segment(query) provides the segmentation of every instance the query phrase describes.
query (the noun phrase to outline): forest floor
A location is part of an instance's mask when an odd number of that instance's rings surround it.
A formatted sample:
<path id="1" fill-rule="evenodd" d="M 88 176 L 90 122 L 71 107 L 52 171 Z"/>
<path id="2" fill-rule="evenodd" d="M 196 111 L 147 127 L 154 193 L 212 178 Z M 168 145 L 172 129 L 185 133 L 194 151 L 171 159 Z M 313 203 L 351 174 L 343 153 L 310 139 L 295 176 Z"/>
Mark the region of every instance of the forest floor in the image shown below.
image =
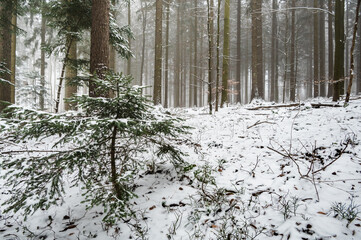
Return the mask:
<path id="1" fill-rule="evenodd" d="M 273 104 L 265 102 L 254 102 L 246 106 L 233 105 L 222 109 L 214 115 L 207 115 L 207 108 L 181 109 L 170 109 L 171 114 L 185 118 L 185 124 L 193 128 L 189 137 L 196 149 L 186 145 L 180 146 L 188 155 L 184 159 L 195 166 L 189 172 L 178 173 L 171 164 L 158 165 L 154 174 L 145 171 L 137 177 L 135 193 L 139 196 L 131 200 L 132 207 L 137 213 L 137 217 L 126 223 L 121 223 L 111 226 L 102 223 L 102 208 L 86 210 L 81 201 L 80 187 L 68 189 L 64 204 L 32 215 L 25 222 L 20 215 L 2 214 L 0 206 L 0 239 L 148 239 L 152 240 L 173 239 L 337 239 L 361 239 L 361 100 L 353 100 L 348 107 L 328 107 L 312 108 L 311 103 L 328 102 L 328 99 L 314 99 L 301 106 L 249 110 L 250 108 Z"/>

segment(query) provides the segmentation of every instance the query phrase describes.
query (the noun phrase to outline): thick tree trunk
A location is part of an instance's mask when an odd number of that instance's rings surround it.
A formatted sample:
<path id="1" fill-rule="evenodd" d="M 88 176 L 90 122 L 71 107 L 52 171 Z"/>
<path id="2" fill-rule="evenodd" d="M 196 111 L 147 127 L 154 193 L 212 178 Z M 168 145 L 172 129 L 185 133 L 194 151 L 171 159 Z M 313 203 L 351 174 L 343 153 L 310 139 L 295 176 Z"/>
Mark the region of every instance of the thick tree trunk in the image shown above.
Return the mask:
<path id="1" fill-rule="evenodd" d="M 313 38 L 314 46 L 313 58 L 314 62 L 313 66 L 314 74 L 313 78 L 314 82 L 314 97 L 318 97 L 319 95 L 319 84 L 320 80 L 319 73 L 319 13 L 317 10 L 314 14 L 314 40 Z M 318 1 L 314 1 L 314 7 L 316 10 L 319 6 L 318 5 Z"/>
<path id="2" fill-rule="evenodd" d="M 262 1 L 251 1 L 252 9 L 252 85 L 251 100 L 257 97 L 264 99 L 264 88 L 263 65 L 263 54 L 262 31 Z"/>
<path id="3" fill-rule="evenodd" d="M 217 31 L 216 50 L 216 73 L 216 84 L 215 106 L 215 110 L 217 113 L 219 106 L 219 95 L 220 91 L 219 87 L 220 73 L 220 23 L 221 5 L 221 0 L 218 0 L 217 13 Z"/>
<path id="4" fill-rule="evenodd" d="M 326 53 L 325 48 L 326 43 L 325 36 L 325 15 L 324 11 L 320 11 L 319 16 L 319 43 L 320 53 L 319 51 L 320 57 L 319 65 L 320 77 L 320 96 L 322 97 L 326 97 L 326 67 L 325 56 L 326 58 L 325 51 Z M 320 7 L 321 9 L 325 9 L 324 2 L 324 0 L 320 0 L 319 3 L 320 3 Z"/>
<path id="5" fill-rule="evenodd" d="M 164 85 L 164 107 L 167 108 L 168 108 L 169 96 L 168 97 L 169 89 L 169 35 L 170 23 L 169 25 L 170 19 L 170 0 L 169 0 L 167 1 L 166 2 L 167 6 L 166 11 L 166 30 L 165 49 L 165 58 Z M 145 45 L 145 37 L 143 40 L 143 44 Z"/>
<path id="6" fill-rule="evenodd" d="M 328 82 L 329 80 L 328 89 L 328 95 L 326 96 L 330 97 L 333 96 L 333 72 L 334 68 L 333 64 L 334 62 L 333 58 L 334 54 L 333 33 L 333 23 L 334 17 L 330 14 L 328 14 Z M 333 0 L 328 0 L 328 11 L 331 12 L 333 11 Z"/>
<path id="7" fill-rule="evenodd" d="M 90 61 L 90 73 L 98 76 L 96 77 L 103 78 L 105 73 L 109 67 L 109 22 L 110 0 L 92 0 L 92 11 L 91 38 Z M 93 81 L 90 81 L 89 88 L 89 96 L 95 97 L 99 95 L 96 90 L 96 86 Z"/>
<path id="8" fill-rule="evenodd" d="M 345 102 L 347 103 L 349 102 L 352 86 L 352 85 L 354 74 L 355 67 L 354 62 L 354 52 L 356 41 L 357 31 L 358 25 L 358 21 L 360 13 L 359 12 L 360 8 L 361 0 L 358 0 L 357 6 L 356 9 L 356 16 L 354 25 L 353 30 L 353 35 L 351 48 L 350 53 L 350 74 L 349 72 L 350 77 L 347 90 L 346 98 Z"/>
<path id="9" fill-rule="evenodd" d="M 357 67 L 356 72 L 357 70 L 357 90 L 357 94 L 360 94 L 361 92 L 361 16 L 359 19 L 358 26 L 358 30 L 357 37 L 358 41 L 357 60 Z"/>
<path id="10" fill-rule="evenodd" d="M 230 0 L 225 0 L 224 11 L 224 32 L 223 41 L 224 39 L 223 48 L 223 54 L 222 75 L 222 88 L 221 107 L 225 106 L 224 105 L 228 100 L 228 89 L 229 71 L 229 67 L 230 41 Z"/>
<path id="11" fill-rule="evenodd" d="M 180 36 L 181 29 L 180 12 L 180 8 L 181 0 L 178 0 L 177 13 L 177 24 L 176 45 L 176 49 L 175 58 L 174 63 L 175 61 L 174 86 L 174 107 L 178 107 L 180 106 L 179 102 L 180 82 Z"/>
<path id="12" fill-rule="evenodd" d="M 162 0 L 157 0 L 156 3 L 156 15 L 155 36 L 155 59 L 154 72 L 154 76 L 153 101 L 155 105 L 160 104 L 161 104 L 161 92 L 162 88 L 161 84 L 162 80 L 162 6 Z"/>
<path id="13" fill-rule="evenodd" d="M 13 10 L 11 24 L 12 24 L 11 29 L 12 27 L 11 38 L 11 82 L 12 84 L 10 88 L 11 88 L 11 103 L 14 104 L 15 102 L 15 86 L 16 66 L 16 46 L 17 36 L 16 32 L 17 24 L 17 0 L 14 0 L 13 3 L 14 8 Z"/>
<path id="14" fill-rule="evenodd" d="M 71 85 L 71 80 L 77 76 L 77 69 L 74 65 L 74 61 L 78 60 L 77 59 L 77 41 L 74 39 L 72 39 L 72 36 L 68 36 L 67 43 L 68 41 L 67 45 L 69 45 L 69 49 L 68 58 L 66 59 L 65 78 L 65 98 L 70 98 L 77 94 L 77 86 L 75 85 Z M 73 104 L 65 101 L 64 103 L 64 107 L 65 111 L 74 110 L 76 109 L 76 106 Z"/>
<path id="15" fill-rule="evenodd" d="M 344 91 L 344 54 L 345 48 L 344 25 L 344 8 L 345 0 L 336 0 L 335 11 L 335 55 L 334 60 L 335 58 L 334 71 L 334 86 L 333 101 L 338 101 L 341 95 Z"/>
<path id="16" fill-rule="evenodd" d="M 242 88 L 241 79 L 241 56 L 242 58 L 241 49 L 241 0 L 238 0 L 237 3 L 238 3 L 237 6 L 237 52 L 236 71 L 236 82 L 238 82 L 238 93 L 236 102 L 241 103 L 242 96 L 241 95 Z"/>
<path id="17" fill-rule="evenodd" d="M 1 27 L 2 36 L 0 48 L 1 48 L 0 55 L 0 60 L 5 68 L 7 68 L 10 72 L 11 66 L 11 37 L 12 39 L 11 32 L 12 32 L 11 27 L 11 22 L 12 18 L 11 7 L 12 9 L 11 3 L 5 3 L 1 8 L 1 13 L 4 18 L 4 23 Z M 0 83 L 0 112 L 5 108 L 11 103 L 11 73 L 5 73 L 0 76 L 3 80 Z"/>
<path id="18" fill-rule="evenodd" d="M 143 82 L 144 66 L 145 60 L 146 37 L 147 19 L 147 10 L 145 9 L 147 5 L 143 5 L 144 0 L 141 1 L 142 11 L 142 52 L 141 59 L 140 76 L 140 85 L 141 87 L 144 83 Z"/>
<path id="19" fill-rule="evenodd" d="M 277 2 L 278 1 L 274 0 L 272 2 L 272 11 L 273 9 L 272 15 L 272 19 L 271 48 L 271 86 L 270 97 L 270 101 L 276 101 L 277 103 L 276 98 L 278 101 L 278 97 L 276 94 L 276 79 L 275 77 L 277 69 L 276 55 L 278 54 L 276 51 L 276 42 L 278 37 L 277 28 L 277 14 L 276 12 L 278 7 L 277 6 Z"/>
<path id="20" fill-rule="evenodd" d="M 296 37 L 295 39 L 296 31 L 296 27 L 295 10 L 295 6 L 296 8 L 295 1 L 297 0 L 292 0 L 291 6 L 292 10 L 291 15 L 291 41 L 290 52 L 291 50 L 290 57 L 290 68 L 291 66 L 290 75 L 290 101 L 294 102 L 296 99 L 296 83 L 295 64 L 295 54 L 296 48 L 295 50 L 295 45 Z"/>

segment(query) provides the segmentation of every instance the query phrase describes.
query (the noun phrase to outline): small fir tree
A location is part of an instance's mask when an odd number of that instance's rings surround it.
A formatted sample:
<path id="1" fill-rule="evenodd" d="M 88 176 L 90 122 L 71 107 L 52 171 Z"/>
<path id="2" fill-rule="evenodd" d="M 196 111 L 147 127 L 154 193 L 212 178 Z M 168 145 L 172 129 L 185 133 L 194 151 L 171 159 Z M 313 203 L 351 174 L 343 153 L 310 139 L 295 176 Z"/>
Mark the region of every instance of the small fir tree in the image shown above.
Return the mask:
<path id="1" fill-rule="evenodd" d="M 96 79 L 97 89 L 103 91 L 101 95 L 106 96 L 108 92 L 113 92 L 114 98 L 80 96 L 74 97 L 68 100 L 78 105 L 81 110 L 58 114 L 46 113 L 14 106 L 9 107 L 2 116 L 0 120 L 0 128 L 2 135 L 12 142 L 24 146 L 7 152 L 2 151 L 2 167 L 6 172 L 6 186 L 12 190 L 10 196 L 5 202 L 6 212 L 23 210 L 25 217 L 40 209 L 47 209 L 53 205 L 59 205 L 63 202 L 65 179 L 71 179 L 71 186 L 82 186 L 86 207 L 103 206 L 105 214 L 104 220 L 113 222 L 127 215 L 127 201 L 134 196 L 132 189 L 132 183 L 141 167 L 146 165 L 145 155 L 149 149 L 156 149 L 156 155 L 158 160 L 165 156 L 170 156 L 171 162 L 177 165 L 184 163 L 182 159 L 182 153 L 175 145 L 174 139 L 179 139 L 179 136 L 187 133 L 187 127 L 181 125 L 181 120 L 162 113 L 148 104 L 148 100 L 141 94 L 141 87 L 130 87 L 131 78 L 113 74 L 106 74 L 105 79 Z M 36 146 L 42 143 L 50 148 L 26 149 L 25 146 Z"/>

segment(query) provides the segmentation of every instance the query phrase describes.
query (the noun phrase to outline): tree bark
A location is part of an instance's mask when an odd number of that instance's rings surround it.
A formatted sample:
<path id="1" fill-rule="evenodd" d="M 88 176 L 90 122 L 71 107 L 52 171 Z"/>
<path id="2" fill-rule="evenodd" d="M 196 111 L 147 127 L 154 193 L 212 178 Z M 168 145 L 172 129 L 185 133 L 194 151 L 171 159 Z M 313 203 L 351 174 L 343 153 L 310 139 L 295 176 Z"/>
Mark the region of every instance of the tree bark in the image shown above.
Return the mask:
<path id="1" fill-rule="evenodd" d="M 252 85 L 251 100 L 255 98 L 264 98 L 264 88 L 263 65 L 263 54 L 262 31 L 262 1 L 251 1 L 252 9 Z"/>
<path id="2" fill-rule="evenodd" d="M 325 51 L 326 53 L 325 48 L 326 43 L 325 36 L 325 15 L 324 11 L 320 11 L 319 16 L 319 32 L 320 30 L 319 37 L 319 41 L 320 53 L 319 51 L 320 57 L 319 65 L 320 77 L 320 96 L 322 97 L 326 97 L 326 74 Z M 324 2 L 324 0 L 320 0 L 319 3 L 320 3 L 320 7 L 321 9 L 325 9 Z"/>
<path id="3" fill-rule="evenodd" d="M 349 102 L 352 86 L 352 82 L 353 80 L 355 67 L 354 62 L 354 52 L 356 41 L 357 32 L 359 15 L 361 14 L 359 12 L 360 8 L 361 0 L 358 0 L 357 6 L 356 9 L 356 16 L 353 31 L 353 35 L 351 48 L 350 53 L 350 71 L 349 75 L 350 77 L 347 90 L 346 98 L 345 102 L 347 103 Z"/>
<path id="4" fill-rule="evenodd" d="M 224 39 L 223 48 L 223 54 L 222 75 L 222 88 L 221 107 L 225 106 L 224 105 L 228 100 L 228 88 L 229 72 L 229 68 L 230 40 L 230 0 L 225 0 L 224 11 L 224 34 L 223 41 Z"/>
<path id="5" fill-rule="evenodd" d="M 19 1 L 15 0 L 13 2 L 13 8 L 11 24 L 12 24 L 11 29 L 12 27 L 11 38 L 11 81 L 12 85 L 10 86 L 11 90 L 11 103 L 14 104 L 15 104 L 15 86 L 16 66 L 16 47 L 17 35 L 16 31 L 17 25 L 17 6 L 18 2 Z"/>
<path id="6" fill-rule="evenodd" d="M 241 103 L 242 96 L 241 95 L 242 88 L 241 79 L 241 56 L 242 58 L 241 49 L 241 0 L 238 0 L 237 3 L 238 3 L 237 6 L 237 52 L 236 71 L 236 80 L 238 83 L 238 89 L 237 102 L 240 103 Z"/>
<path id="7" fill-rule="evenodd" d="M 273 9 L 272 16 L 272 25 L 271 30 L 272 28 L 271 39 L 271 84 L 270 101 L 276 101 L 277 103 L 276 98 L 278 101 L 278 97 L 276 94 L 276 77 L 275 77 L 277 69 L 276 55 L 278 54 L 276 51 L 276 43 L 278 35 L 277 30 L 277 14 L 276 12 L 278 7 L 277 6 L 277 2 L 278 1 L 274 0 L 272 2 L 272 11 Z"/>
<path id="8" fill-rule="evenodd" d="M 45 56 L 45 51 L 43 48 L 46 43 L 46 22 L 45 13 L 43 9 L 42 11 L 41 30 L 41 67 L 40 71 L 41 81 L 41 85 L 39 101 L 40 109 L 43 110 L 45 109 L 45 92 L 46 94 L 45 87 L 45 71 L 46 67 Z M 43 0 L 42 2 L 43 6 L 45 4 L 45 0 Z"/>
<path id="9" fill-rule="evenodd" d="M 296 6 L 295 1 L 297 0 L 292 0 L 291 6 L 292 10 L 291 15 L 291 41 L 290 52 L 291 50 L 290 57 L 290 68 L 291 66 L 290 75 L 290 101 L 294 102 L 296 99 L 296 84 L 295 65 L 295 54 L 296 48 L 295 50 L 295 45 L 296 37 L 295 39 L 296 32 L 296 28 L 295 9 Z"/>
<path id="10" fill-rule="evenodd" d="M 330 97 L 333 96 L 333 72 L 334 68 L 333 63 L 334 63 L 333 58 L 334 51 L 333 36 L 333 16 L 330 14 L 328 14 L 328 82 L 328 95 L 326 96 Z M 333 0 L 328 0 L 328 11 L 331 12 L 333 11 Z"/>
<path id="11" fill-rule="evenodd" d="M 3 17 L 4 21 L 3 26 L 1 26 L 2 34 L 1 42 L 0 49 L 1 47 L 0 57 L 0 61 L 5 65 L 2 65 L 10 71 L 11 69 L 11 41 L 12 35 L 11 37 L 12 28 L 11 30 L 12 10 L 11 12 L 12 7 L 12 3 L 6 1 L 1 7 L 1 13 Z M 0 81 L 0 112 L 5 108 L 11 103 L 11 73 L 5 73 L 0 76 L 4 81 Z"/>
<path id="12" fill-rule="evenodd" d="M 314 80 L 314 96 L 315 98 L 319 96 L 319 84 L 320 80 L 319 73 L 319 29 L 319 12 L 316 10 L 316 12 L 314 14 L 314 40 L 313 38 L 314 46 L 314 53 L 313 51 L 314 62 L 313 66 L 314 74 L 313 78 Z M 314 1 L 314 8 L 316 9 L 319 7 L 318 5 L 318 1 Z"/>
<path id="13" fill-rule="evenodd" d="M 91 38 L 90 61 L 90 73 L 93 74 L 102 79 L 105 73 L 109 67 L 109 22 L 110 0 L 92 0 L 92 9 Z M 89 88 L 89 96 L 94 97 L 100 96 L 99 95 L 96 90 L 96 86 L 93 81 L 90 81 Z"/>
<path id="14" fill-rule="evenodd" d="M 181 30 L 180 11 L 180 5 L 182 0 L 178 0 L 177 13 L 177 23 L 176 46 L 175 61 L 174 86 L 174 107 L 178 107 L 180 106 L 179 102 L 180 82 L 180 34 Z"/>
<path id="15" fill-rule="evenodd" d="M 162 0 L 157 0 L 156 3 L 156 14 L 155 35 L 155 55 L 154 74 L 153 103 L 156 105 L 161 104 L 161 93 L 162 85 L 161 87 L 162 77 L 162 6 Z"/>
<path id="16" fill-rule="evenodd" d="M 212 80 L 213 74 L 212 75 L 213 56 L 213 38 L 214 28 L 213 24 L 214 12 L 214 4 L 213 0 L 207 0 L 208 12 L 208 22 L 207 26 L 208 30 L 208 96 L 209 114 L 212 114 L 212 84 L 213 78 Z"/>
<path id="17" fill-rule="evenodd" d="M 128 1 L 128 7 L 127 5 L 128 13 L 128 26 L 131 27 L 131 1 Z M 131 75 L 131 71 L 132 67 L 131 68 L 132 62 L 132 60 L 130 56 L 127 60 L 127 75 Z M 131 51 L 131 40 L 132 40 L 130 36 L 128 38 L 129 48 Z"/>
<path id="18" fill-rule="evenodd" d="M 65 98 L 70 98 L 77 94 L 77 86 L 75 85 L 71 85 L 71 80 L 77 76 L 77 69 L 75 65 L 74 67 L 74 63 L 77 59 L 77 42 L 72 36 L 68 36 L 67 43 L 68 41 L 67 45 L 69 46 L 69 51 L 68 56 L 65 63 L 66 66 L 65 71 Z M 73 104 L 65 101 L 64 103 L 64 107 L 65 111 L 74 110 L 76 109 L 76 106 Z"/>
<path id="19" fill-rule="evenodd" d="M 141 87 L 144 83 L 143 82 L 144 67 L 145 59 L 146 36 L 147 18 L 147 9 L 145 9 L 147 5 L 143 5 L 144 1 L 144 0 L 141 1 L 142 15 L 142 52 L 141 59 L 140 76 L 140 83 Z"/>
<path id="20" fill-rule="evenodd" d="M 193 75 L 194 73 L 193 82 L 193 102 L 194 106 L 198 106 L 198 100 L 197 102 L 198 95 L 197 97 L 198 85 L 198 42 L 198 1 L 194 1 L 195 5 L 195 10 L 194 8 L 195 13 L 194 22 L 194 66 Z"/>
<path id="21" fill-rule="evenodd" d="M 216 50 L 216 73 L 216 86 L 215 105 L 215 109 L 216 113 L 218 111 L 219 103 L 219 94 L 220 90 L 219 89 L 220 71 L 220 22 L 221 0 L 218 0 L 217 13 L 217 31 Z"/>
<path id="22" fill-rule="evenodd" d="M 166 1 L 167 6 L 166 11 L 166 30 L 165 49 L 165 59 L 164 86 L 164 107 L 167 108 L 168 108 L 169 96 L 168 97 L 169 87 L 169 37 L 170 23 L 169 25 L 170 19 L 170 1 L 172 0 L 167 0 L 169 1 Z M 143 39 L 143 44 L 145 44 L 145 39 Z"/>
<path id="23" fill-rule="evenodd" d="M 333 101 L 338 101 L 341 95 L 344 91 L 344 53 L 345 49 L 344 26 L 344 8 L 345 0 L 336 0 L 335 11 L 335 55 L 334 60 L 335 58 L 334 71 L 334 86 Z"/>

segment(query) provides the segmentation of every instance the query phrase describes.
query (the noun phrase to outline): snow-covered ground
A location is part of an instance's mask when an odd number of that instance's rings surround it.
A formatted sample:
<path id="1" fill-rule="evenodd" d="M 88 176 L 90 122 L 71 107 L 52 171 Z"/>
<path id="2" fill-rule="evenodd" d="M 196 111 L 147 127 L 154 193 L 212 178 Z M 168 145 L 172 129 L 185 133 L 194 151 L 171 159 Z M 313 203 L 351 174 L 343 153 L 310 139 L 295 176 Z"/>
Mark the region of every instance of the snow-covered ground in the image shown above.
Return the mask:
<path id="1" fill-rule="evenodd" d="M 0 210 L 0 239 L 148 239 L 152 240 L 175 239 L 361 239 L 361 189 L 361 100 L 355 100 L 347 107 L 330 107 L 312 108 L 309 101 L 300 107 L 275 108 L 248 110 L 261 105 L 272 105 L 271 103 L 259 102 L 244 106 L 232 106 L 224 108 L 214 115 L 207 115 L 207 109 L 174 109 L 169 111 L 185 119 L 185 124 L 192 127 L 190 139 L 194 144 L 186 144 L 180 147 L 189 155 L 184 159 L 195 166 L 189 171 L 179 173 L 169 164 L 157 166 L 157 171 L 153 174 L 143 173 L 137 179 L 135 193 L 139 196 L 131 200 L 132 207 L 137 213 L 137 219 L 119 223 L 115 226 L 108 226 L 102 222 L 102 208 L 85 210 L 79 188 L 68 189 L 64 204 L 32 215 L 25 221 L 18 215 L 3 214 L 1 205 Z M 0 204 L 6 197 L 7 191 L 2 190 L 3 180 L 0 180 Z M 4 173 L 0 168 L 0 176 Z"/>

